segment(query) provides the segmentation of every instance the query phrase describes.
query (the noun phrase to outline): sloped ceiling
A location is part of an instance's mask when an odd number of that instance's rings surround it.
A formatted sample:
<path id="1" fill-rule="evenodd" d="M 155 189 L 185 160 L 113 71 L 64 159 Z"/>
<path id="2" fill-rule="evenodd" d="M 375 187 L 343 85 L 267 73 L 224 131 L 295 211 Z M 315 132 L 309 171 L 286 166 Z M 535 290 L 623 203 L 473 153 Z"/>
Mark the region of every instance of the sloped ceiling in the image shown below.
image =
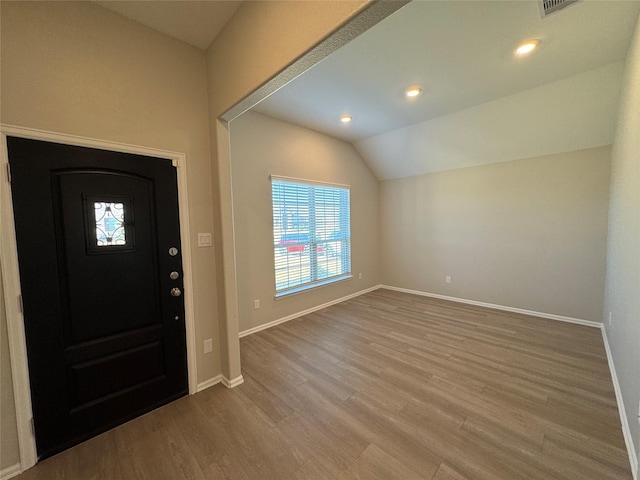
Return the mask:
<path id="1" fill-rule="evenodd" d="M 582 0 L 542 20 L 538 0 L 492 1 L 414 0 L 254 107 L 256 111 L 351 142 L 379 179 L 388 179 L 606 145 L 612 143 L 622 65 L 640 9 L 639 0 Z M 143 0 L 113 1 L 98 0 L 97 4 L 201 49 L 206 49 L 240 6 L 240 1 Z M 542 41 L 538 50 L 524 58 L 515 58 L 512 51 L 520 41 L 533 38 Z M 412 101 L 404 97 L 405 88 L 420 84 L 424 93 Z M 342 113 L 354 116 L 349 126 L 338 122 Z"/>
<path id="2" fill-rule="evenodd" d="M 613 139 L 620 85 L 623 67 L 622 61 L 466 109 L 355 142 L 355 147 L 379 179 L 388 179 L 559 153 L 611 144 Z"/>
<path id="3" fill-rule="evenodd" d="M 352 142 L 380 180 L 606 145 L 612 143 L 623 61 L 640 9 L 639 1 L 582 1 L 541 20 L 537 1 L 423 1 L 415 0 L 254 107 L 258 112 Z M 541 40 L 539 49 L 525 58 L 515 58 L 513 51 L 519 42 L 533 38 Z M 423 88 L 423 94 L 412 101 L 404 97 L 404 90 L 415 83 Z M 345 126 L 338 121 L 342 114 L 353 115 L 353 122 Z"/>
<path id="4" fill-rule="evenodd" d="M 217 0 L 213 1 L 173 0 L 154 1 L 150 0 L 94 0 L 101 6 L 186 43 L 204 50 L 208 48 L 219 33 L 242 3 L 240 0 L 228 1 Z"/>

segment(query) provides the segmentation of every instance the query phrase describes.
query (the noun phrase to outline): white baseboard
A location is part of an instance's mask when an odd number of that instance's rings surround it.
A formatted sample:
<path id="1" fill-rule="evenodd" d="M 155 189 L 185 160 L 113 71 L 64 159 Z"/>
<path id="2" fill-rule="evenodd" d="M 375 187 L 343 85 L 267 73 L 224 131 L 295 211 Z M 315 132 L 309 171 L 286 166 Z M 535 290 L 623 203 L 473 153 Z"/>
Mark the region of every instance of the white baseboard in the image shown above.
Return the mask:
<path id="1" fill-rule="evenodd" d="M 310 308 L 264 324 L 245 330 L 239 333 L 239 337 L 243 337 L 275 326 L 305 315 L 327 307 L 347 300 L 375 290 L 379 289 L 381 285 L 377 285 L 370 288 L 356 292 L 356 293 Z"/>
<path id="2" fill-rule="evenodd" d="M 385 285 L 378 285 L 350 295 L 262 325 L 240 332 L 239 336 L 243 337 L 288 321 L 324 308 L 381 288 L 396 291 L 478 306 L 516 313 L 524 314 L 544 318 L 598 328 L 601 330 L 606 353 L 616 397 L 624 436 L 634 480 L 638 480 L 638 458 L 635 451 L 622 397 L 621 389 L 618 380 L 605 329 L 602 323 L 575 318 L 488 303 L 420 291 Z M 231 381 L 222 376 L 222 383 L 231 388 L 243 382 L 242 375 Z"/>
<path id="3" fill-rule="evenodd" d="M 540 317 L 555 320 L 598 328 L 601 330 L 609 367 L 614 388 L 625 442 L 629 457 L 630 464 L 634 480 L 640 480 L 638 477 L 638 458 L 634 447 L 629 424 L 622 397 L 621 388 L 617 376 L 614 363 L 605 329 L 602 323 L 557 315 L 504 306 L 447 296 L 385 285 L 380 285 L 380 288 L 446 300 L 465 304 L 469 304 L 479 306 Z"/>
<path id="4" fill-rule="evenodd" d="M 230 380 L 220 373 L 219 375 L 218 375 L 198 384 L 196 392 L 200 392 L 217 384 L 222 383 L 225 387 L 229 388 L 233 388 L 243 383 L 244 380 L 242 375 Z"/>
<path id="5" fill-rule="evenodd" d="M 7 480 L 16 476 L 22 473 L 21 467 L 20 463 L 18 463 L 0 470 L 0 480 Z"/>
<path id="6" fill-rule="evenodd" d="M 239 376 L 234 378 L 230 380 L 223 376 L 222 377 L 222 383 L 228 388 L 233 388 L 243 383 L 244 381 L 243 377 L 244 376 L 240 375 Z"/>
<path id="7" fill-rule="evenodd" d="M 435 298 L 461 303 L 528 315 L 571 323 L 598 328 L 602 328 L 602 323 L 570 317 L 529 310 L 477 301 L 414 290 L 386 285 L 377 285 L 352 294 L 290 315 L 243 331 L 238 334 L 240 338 L 272 327 L 327 307 L 381 288 L 396 291 Z"/>
<path id="8" fill-rule="evenodd" d="M 448 296 L 426 292 L 384 285 L 380 285 L 380 288 L 429 297 L 461 303 L 490 308 L 505 311 L 544 318 L 598 328 L 602 328 L 602 323 L 581 319 L 553 314 L 505 306 L 455 297 Z"/>
<path id="9" fill-rule="evenodd" d="M 203 382 L 197 384 L 196 391 L 196 393 L 206 389 L 221 382 L 223 378 L 224 377 L 220 374 L 207 380 Z"/>
<path id="10" fill-rule="evenodd" d="M 634 480 L 638 480 L 638 458 L 635 450 L 626 412 L 621 390 L 617 375 L 613 358 L 605 329 L 603 324 L 601 330 L 604 344 L 613 384 L 616 398 L 624 437 L 629 457 L 629 459 Z"/>

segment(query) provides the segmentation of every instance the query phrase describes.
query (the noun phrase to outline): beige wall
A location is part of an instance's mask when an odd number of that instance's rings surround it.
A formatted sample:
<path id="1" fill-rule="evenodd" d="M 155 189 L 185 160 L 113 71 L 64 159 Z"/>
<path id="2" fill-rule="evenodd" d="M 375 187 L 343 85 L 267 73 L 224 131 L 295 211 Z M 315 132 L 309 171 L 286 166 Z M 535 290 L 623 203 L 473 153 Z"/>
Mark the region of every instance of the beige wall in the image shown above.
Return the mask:
<path id="1" fill-rule="evenodd" d="M 225 320 L 220 322 L 222 374 L 232 381 L 241 375 L 239 356 L 237 296 L 235 268 L 232 194 L 231 185 L 231 160 L 229 150 L 229 135 L 226 125 L 218 119 L 230 108 L 239 103 L 253 91 L 275 77 L 361 10 L 370 0 L 342 1 L 276 1 L 248 1 L 243 4 L 218 36 L 208 51 L 209 107 L 211 131 L 212 179 L 216 196 L 213 210 L 215 230 L 214 243 L 218 259 L 216 274 L 221 281 L 218 286 L 219 316 Z"/>
<path id="2" fill-rule="evenodd" d="M 197 232 L 212 232 L 209 136 L 206 81 L 206 57 L 202 51 L 162 35 L 91 3 L 79 2 L 2 2 L 2 100 L 1 119 L 2 123 L 186 153 L 191 235 L 196 326 L 199 346 L 204 338 L 217 337 L 216 303 L 213 248 L 197 248 Z M 218 361 L 211 355 L 205 357 L 198 353 L 198 381 L 204 381 L 219 373 Z"/>
<path id="3" fill-rule="evenodd" d="M 222 275 L 233 270 L 231 187 L 229 175 L 228 140 L 224 125 L 215 121 L 224 111 L 281 71 L 358 12 L 369 0 L 326 2 L 245 2 L 220 35 L 207 54 L 141 26 L 89 2 L 1 2 L 1 100 L 0 121 L 9 124 L 181 152 L 187 155 L 195 305 L 197 346 L 206 338 L 214 337 L 214 355 L 197 355 L 198 381 L 204 381 L 223 371 L 231 379 L 239 370 L 239 358 L 233 325 L 217 320 L 227 315 L 224 298 L 233 287 L 223 288 Z M 215 249 L 195 248 L 196 233 L 213 231 Z M 3 368 L 0 383 L 4 392 L 12 380 Z M 6 325 L 4 314 L 0 320 L 4 329 Z"/>
<path id="4" fill-rule="evenodd" d="M 230 287 L 222 286 L 223 262 L 233 271 L 230 162 L 225 128 L 215 120 L 257 87 L 266 82 L 359 11 L 367 1 L 344 2 L 245 2 L 206 54 L 86 2 L 2 2 L 1 101 L 0 120 L 5 123 L 187 153 L 192 235 L 197 342 L 213 336 L 215 352 L 221 351 L 224 357 L 198 355 L 198 382 L 222 373 L 238 372 L 237 353 L 223 344 L 234 336 L 224 321 L 220 326 L 223 342 L 218 344 L 218 316 L 228 315 L 222 300 Z M 585 318 L 602 309 L 603 233 L 599 226 L 606 216 L 606 188 L 594 178 L 608 175 L 608 149 L 540 158 L 548 168 L 510 166 L 530 160 L 477 168 L 486 170 L 474 181 L 464 170 L 382 183 L 380 202 L 381 222 L 393 226 L 382 230 L 381 258 L 387 258 L 380 281 L 393 284 L 392 278 L 404 278 L 389 262 L 399 254 L 397 246 L 384 249 L 407 226 L 395 220 L 416 211 L 421 214 L 420 232 L 435 233 L 427 220 L 437 221 L 437 235 L 425 238 L 440 255 L 416 256 L 429 259 L 428 268 L 417 271 L 410 262 L 406 266 L 411 282 L 399 286 L 463 297 L 504 304 L 522 299 L 512 292 L 505 297 L 495 279 L 485 286 L 472 277 L 484 271 L 521 285 L 535 284 L 533 303 L 514 306 Z M 272 302 L 272 291 L 259 311 L 246 312 L 256 294 L 264 296 L 266 282 L 247 280 L 245 259 L 238 257 L 241 330 L 358 290 L 376 282 L 375 245 L 370 244 L 361 258 L 354 247 L 354 272 L 363 271 L 364 281 L 353 280 L 321 290 L 312 302 L 301 297 Z M 320 142 L 313 133 L 264 118 L 260 123 L 287 138 L 293 129 L 302 140 L 316 146 L 318 157 L 338 151 L 351 161 L 353 153 L 338 141 Z M 516 199 L 513 210 L 526 208 L 531 222 L 544 224 L 546 235 L 517 217 L 488 218 L 498 231 L 511 233 L 508 239 L 489 235 L 475 218 L 496 205 L 510 211 L 511 199 Z M 561 285 L 565 298 L 583 295 L 587 290 L 600 290 L 574 313 L 555 291 L 549 306 L 534 299 L 544 297 L 550 278 Z M 460 244 L 469 231 L 494 252 L 495 263 L 475 258 Z M 548 262 L 530 269 L 521 251 L 546 260 L 554 257 L 569 264 L 565 275 L 547 277 L 544 272 L 554 267 Z M 521 181 L 529 175 L 545 195 L 523 186 L 524 192 L 502 189 L 505 177 Z M 213 230 L 216 249 L 195 249 L 195 235 Z M 16 462 L 3 457 L 15 442 L 5 442 L 5 422 L 12 409 L 2 405 L 3 467 Z M 449 268 L 466 262 L 439 263 L 457 254 L 476 264 L 473 273 L 461 267 L 454 271 Z M 325 167 L 316 173 L 328 180 L 360 170 L 352 166 L 339 174 Z M 591 184 L 592 190 L 575 185 L 566 165 L 581 165 L 580 185 Z M 461 184 L 481 194 L 479 207 L 467 196 L 459 197 Z M 561 254 L 573 238 L 590 238 L 575 252 Z M 0 383 L 4 395 L 11 380 L 3 356 Z M 574 214 L 582 222 L 575 229 L 566 227 L 561 220 Z M 376 197 L 371 183 L 362 181 L 362 198 Z M 289 164 L 293 176 L 308 177 L 308 168 Z M 376 217 L 352 228 L 364 233 L 373 228 Z M 596 253 L 585 266 L 575 265 L 588 249 Z M 257 117 L 252 114 L 232 122 L 232 130 Z M 527 278 L 508 277 L 510 270 L 528 271 Z M 400 243 L 414 245 L 420 240 L 407 234 Z M 251 208 L 239 213 L 241 219 L 258 215 Z M 452 274 L 454 283 L 445 289 L 443 275 Z M 391 208 L 394 204 L 403 208 L 401 217 Z M 3 338 L 7 327 L 1 317 Z M 550 214 L 559 204 L 560 214 Z M 490 240 L 505 246 L 499 250 Z M 591 210 L 586 219 L 585 203 Z M 346 182 L 359 186 L 360 180 Z"/>
<path id="5" fill-rule="evenodd" d="M 0 119 L 2 123 L 186 153 L 190 215 L 197 346 L 206 338 L 218 339 L 218 329 L 214 249 L 196 247 L 197 232 L 211 232 L 213 228 L 211 180 L 206 57 L 204 52 L 167 37 L 88 2 L 3 2 L 1 6 L 1 101 Z M 198 383 L 221 373 L 218 355 L 203 355 L 200 349 L 197 356 Z M 11 382 L 3 367 L 1 382 L 3 392 Z"/>
<path id="6" fill-rule="evenodd" d="M 247 112 L 230 123 L 234 211 L 236 240 L 239 318 L 239 330 L 243 331 L 334 300 L 378 284 L 378 181 L 357 153 L 352 145 L 325 135 L 253 112 Z M 275 300 L 271 185 L 270 174 L 324 182 L 351 185 L 352 279 Z M 252 309 L 254 299 L 261 299 L 260 310 Z M 358 280 L 358 272 L 363 274 L 363 280 Z"/>
<path id="7" fill-rule="evenodd" d="M 218 36 L 208 51 L 210 79 L 210 106 L 212 117 L 217 118 L 278 73 L 323 39 L 367 4 L 370 0 L 308 1 L 259 1 L 245 1 L 230 21 Z"/>
<path id="8" fill-rule="evenodd" d="M 383 284 L 426 292 L 546 313 L 601 322 L 604 282 L 610 152 L 610 146 L 585 150 L 443 172 L 382 182 L 380 193 L 381 238 L 380 243 L 381 275 Z M 445 284 L 445 275 L 452 276 L 452 284 Z"/>
<path id="9" fill-rule="evenodd" d="M 637 417 L 640 400 L 640 17 L 626 60 L 615 140 L 613 144 L 607 263 L 604 318 L 611 312 L 611 324 L 604 321 L 622 394 L 627 419 L 637 458 L 640 454 L 640 427 Z"/>

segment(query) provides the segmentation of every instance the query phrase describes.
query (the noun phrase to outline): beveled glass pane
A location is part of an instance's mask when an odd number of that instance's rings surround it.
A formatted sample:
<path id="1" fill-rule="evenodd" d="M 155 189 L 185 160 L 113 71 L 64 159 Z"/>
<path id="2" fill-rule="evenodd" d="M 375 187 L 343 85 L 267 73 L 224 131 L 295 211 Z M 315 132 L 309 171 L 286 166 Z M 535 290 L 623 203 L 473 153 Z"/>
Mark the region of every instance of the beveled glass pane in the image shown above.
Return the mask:
<path id="1" fill-rule="evenodd" d="M 124 204 L 117 202 L 94 202 L 95 223 L 96 233 L 96 242 L 97 246 L 109 246 L 126 245 L 126 237 L 124 223 L 125 219 Z"/>

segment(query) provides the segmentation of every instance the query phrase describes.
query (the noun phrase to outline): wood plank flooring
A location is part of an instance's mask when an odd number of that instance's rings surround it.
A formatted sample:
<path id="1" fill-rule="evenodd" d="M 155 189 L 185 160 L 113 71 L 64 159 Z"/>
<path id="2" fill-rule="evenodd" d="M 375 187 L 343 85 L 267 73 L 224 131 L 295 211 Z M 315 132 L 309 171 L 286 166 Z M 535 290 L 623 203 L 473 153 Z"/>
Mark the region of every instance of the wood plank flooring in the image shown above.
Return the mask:
<path id="1" fill-rule="evenodd" d="M 231 390 L 219 385 L 166 406 L 49 459 L 16 478 L 23 480 L 183 479 L 292 480 L 401 479 L 458 480 L 535 479 L 582 480 L 632 479 L 601 335 L 599 329 L 443 301 L 386 290 L 378 290 L 241 339 L 244 384 Z"/>

